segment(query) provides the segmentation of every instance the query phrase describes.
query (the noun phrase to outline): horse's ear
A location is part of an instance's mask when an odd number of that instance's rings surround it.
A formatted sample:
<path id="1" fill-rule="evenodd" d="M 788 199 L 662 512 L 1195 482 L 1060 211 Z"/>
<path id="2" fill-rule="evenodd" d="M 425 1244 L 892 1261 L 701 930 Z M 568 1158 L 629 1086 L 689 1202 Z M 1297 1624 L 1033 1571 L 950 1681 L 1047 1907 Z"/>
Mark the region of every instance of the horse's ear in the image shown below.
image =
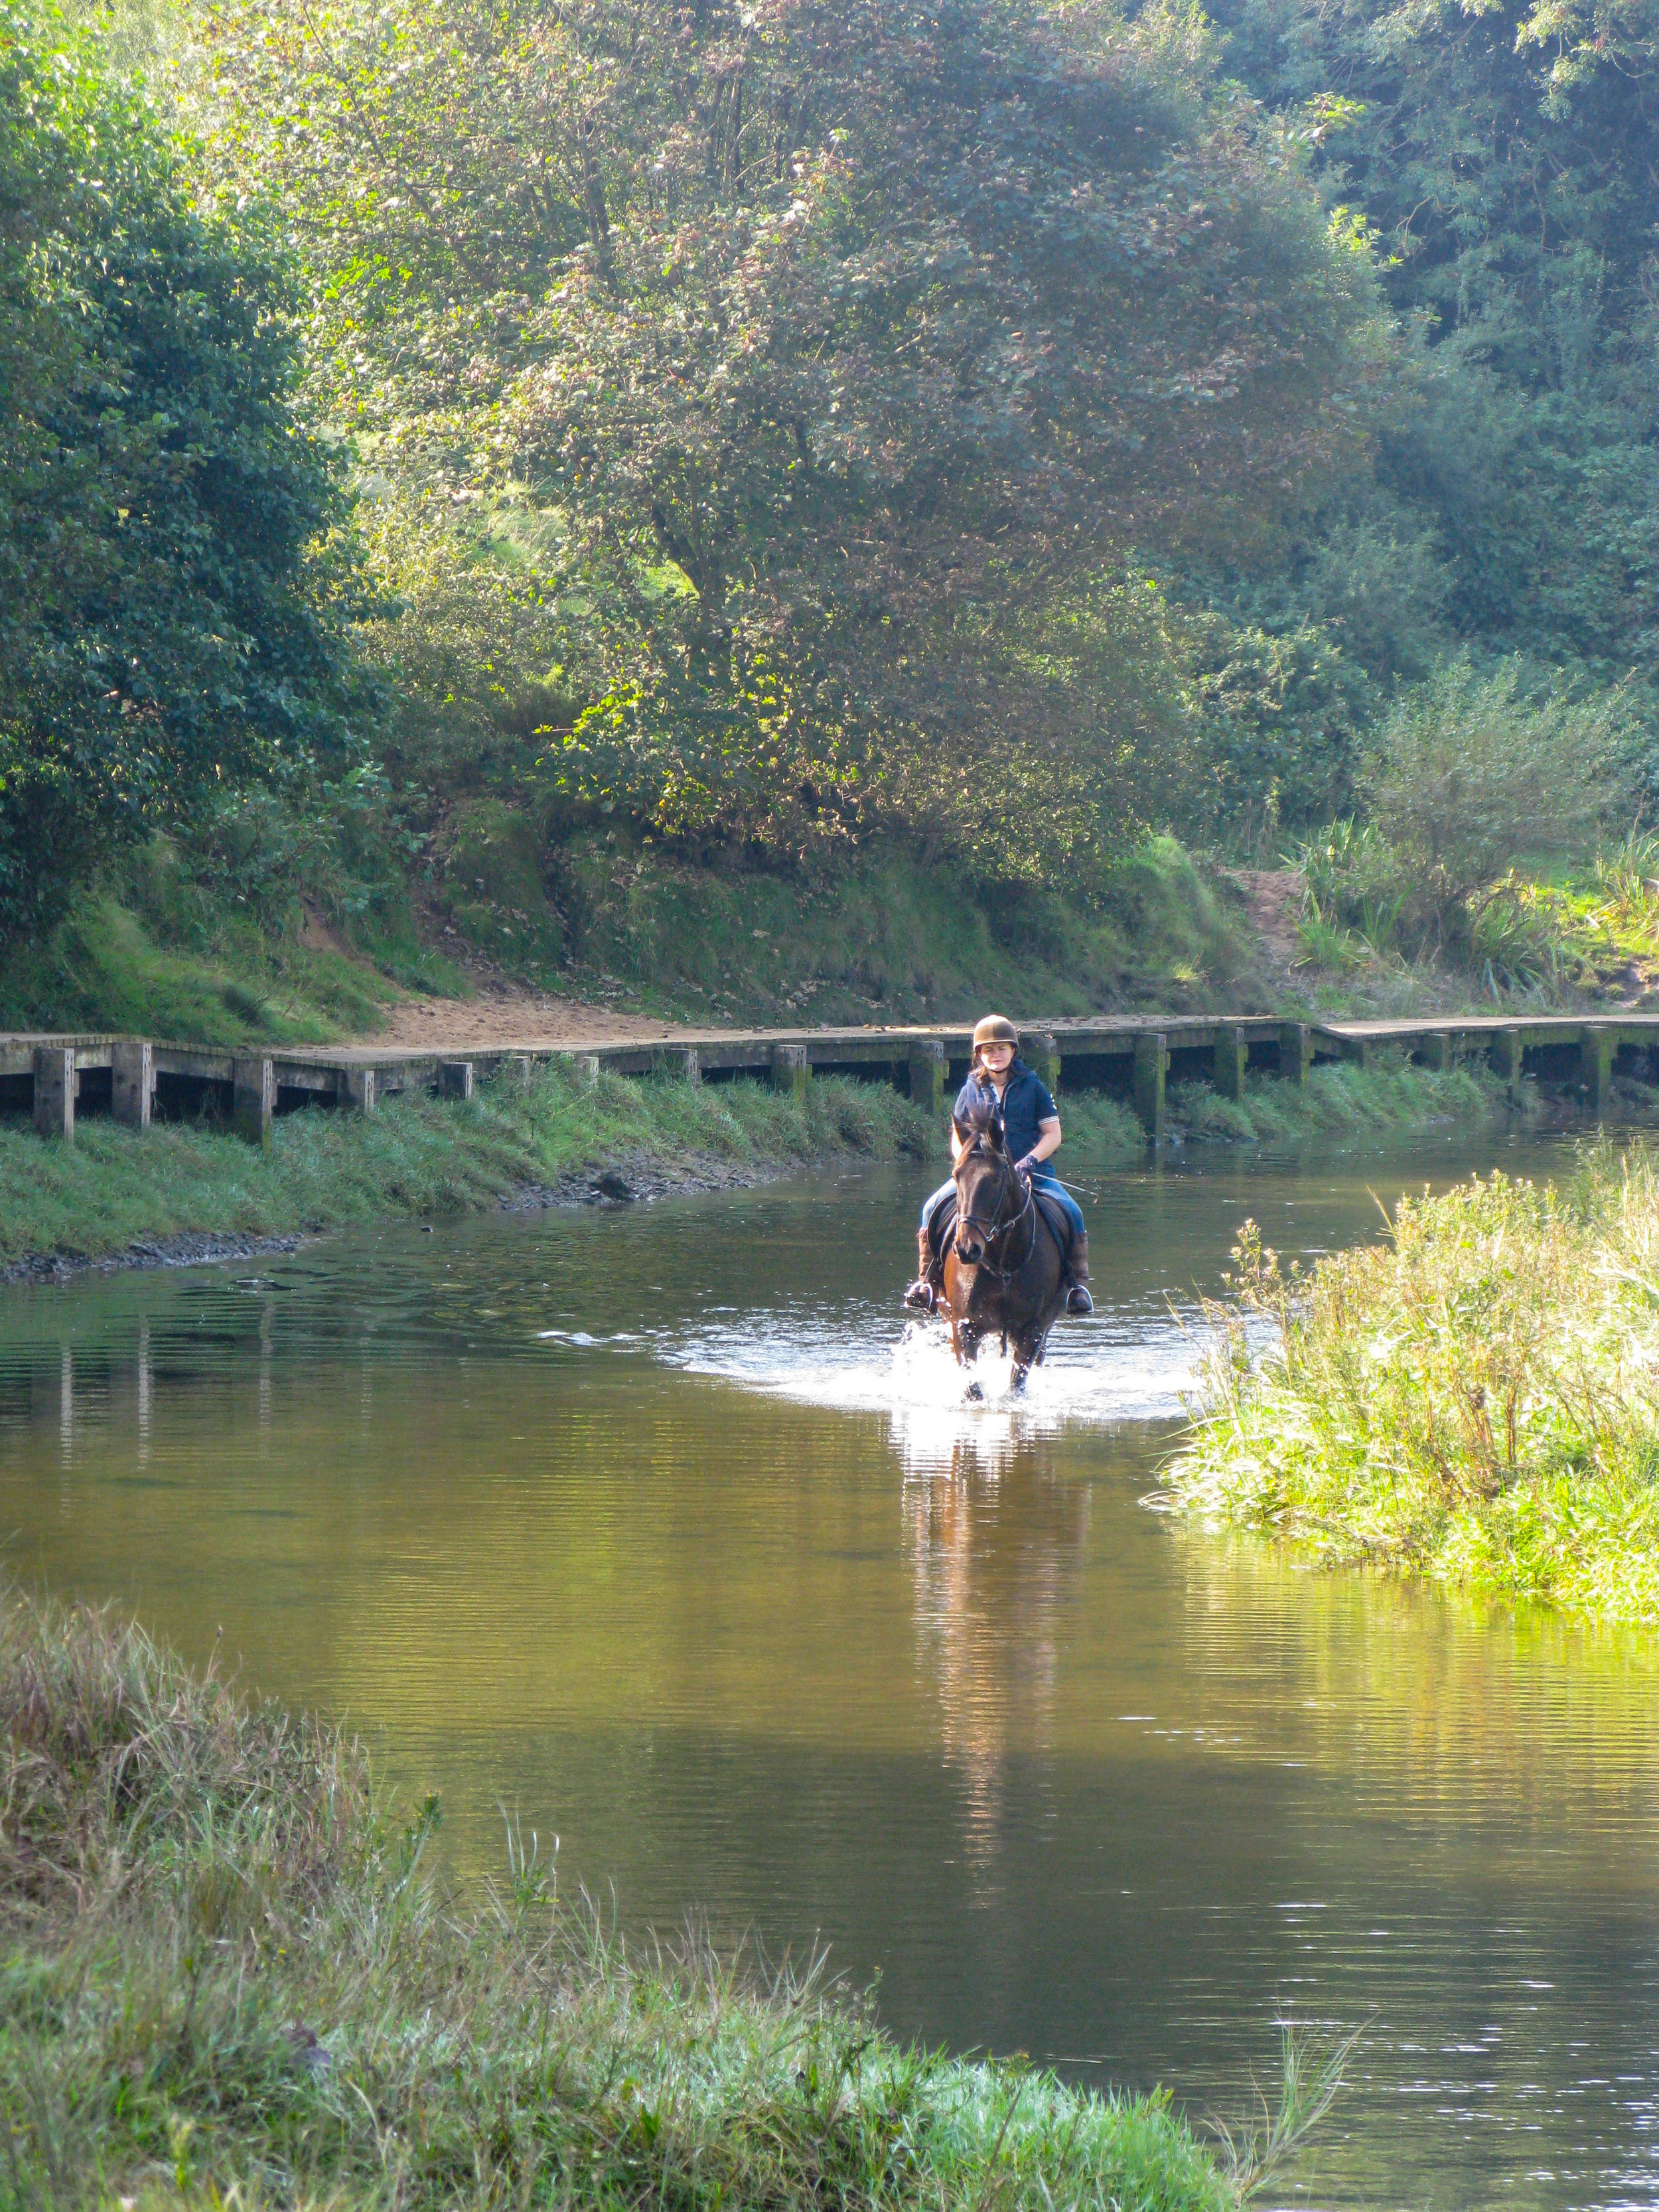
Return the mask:
<path id="1" fill-rule="evenodd" d="M 1003 1127 L 1000 1120 L 994 1117 L 988 1122 L 986 1133 L 992 1149 L 1000 1152 L 1004 1149 L 1005 1139 Z"/>

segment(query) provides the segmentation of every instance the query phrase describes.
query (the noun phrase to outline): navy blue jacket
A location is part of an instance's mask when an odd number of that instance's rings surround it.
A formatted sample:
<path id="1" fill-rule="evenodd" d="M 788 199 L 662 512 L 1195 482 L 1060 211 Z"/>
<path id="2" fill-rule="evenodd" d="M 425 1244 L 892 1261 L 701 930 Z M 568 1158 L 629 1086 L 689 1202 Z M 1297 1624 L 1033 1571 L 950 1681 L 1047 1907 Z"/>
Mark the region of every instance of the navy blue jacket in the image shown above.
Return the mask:
<path id="1" fill-rule="evenodd" d="M 1059 1116 L 1053 1097 L 1034 1071 L 1017 1056 L 1012 1066 L 1006 1088 L 1000 1104 L 994 1085 L 971 1074 L 957 1096 L 952 1115 L 958 1127 L 965 1127 L 975 1110 L 1000 1111 L 1008 1151 L 1016 1161 L 1024 1157 L 1039 1142 L 1039 1123 Z"/>

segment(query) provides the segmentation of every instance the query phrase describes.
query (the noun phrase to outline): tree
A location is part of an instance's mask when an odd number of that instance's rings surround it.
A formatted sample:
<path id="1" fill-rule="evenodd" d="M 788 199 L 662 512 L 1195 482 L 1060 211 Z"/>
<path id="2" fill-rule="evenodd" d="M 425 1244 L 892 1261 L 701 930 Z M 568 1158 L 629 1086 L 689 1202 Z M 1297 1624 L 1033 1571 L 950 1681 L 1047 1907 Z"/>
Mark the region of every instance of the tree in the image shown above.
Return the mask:
<path id="1" fill-rule="evenodd" d="M 598 605 L 587 717 L 547 753 L 552 774 L 684 843 L 802 851 L 890 820 L 975 851 L 993 871 L 1015 850 L 1001 829 L 1017 806 L 1060 826 L 1017 841 L 1021 865 L 1066 874 L 1144 818 L 1156 702 L 1111 730 L 1045 663 L 1048 631 L 1077 603 L 1110 607 L 1140 548 L 1225 541 L 1268 554 L 1310 489 L 1365 447 L 1365 393 L 1382 356 L 1365 253 L 1329 233 L 1295 138 L 1212 82 L 1203 40 L 1187 18 L 1152 13 L 1133 27 L 1095 3 L 1041 15 L 1024 0 L 769 1 L 578 0 L 556 10 L 428 0 L 392 18 L 362 0 L 296 13 L 260 3 L 217 19 L 218 147 L 244 173 L 277 174 L 298 204 L 336 405 L 381 469 L 459 503 L 512 484 L 560 517 L 563 568 Z"/>
<path id="2" fill-rule="evenodd" d="M 1328 191 L 1376 233 L 1387 295 L 1419 343 L 1379 438 L 1376 512 L 1408 544 L 1426 524 L 1443 572 L 1423 611 L 1425 630 L 1443 611 L 1465 640 L 1504 652 L 1589 663 L 1604 678 L 1643 665 L 1653 678 L 1659 611 L 1659 389 L 1653 378 L 1656 275 L 1650 204 L 1659 146 L 1659 11 L 1651 0 L 1522 0 L 1384 9 L 1373 0 L 1218 0 L 1232 61 L 1257 95 L 1318 137 L 1317 167 Z"/>
<path id="3" fill-rule="evenodd" d="M 159 819 L 179 818 L 227 780 L 343 745 L 346 684 L 333 571 L 318 541 L 342 516 L 339 467 L 294 411 L 298 363 L 289 277 L 255 216 L 204 209 L 192 195 L 185 155 L 137 95 L 116 90 L 100 71 L 97 37 L 70 29 L 56 14 L 0 2 L 0 937 L 46 927 L 97 863 Z"/>

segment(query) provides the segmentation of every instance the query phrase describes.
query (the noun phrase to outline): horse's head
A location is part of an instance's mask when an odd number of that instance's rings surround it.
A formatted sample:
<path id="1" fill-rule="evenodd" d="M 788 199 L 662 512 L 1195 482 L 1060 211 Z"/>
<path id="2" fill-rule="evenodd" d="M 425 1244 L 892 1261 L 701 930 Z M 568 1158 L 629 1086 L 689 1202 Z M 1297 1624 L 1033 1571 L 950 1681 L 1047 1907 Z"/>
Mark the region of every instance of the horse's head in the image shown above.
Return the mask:
<path id="1" fill-rule="evenodd" d="M 958 1197 L 955 1244 L 961 1261 L 976 1266 L 984 1261 L 991 1241 L 1005 1220 L 1010 1186 L 1015 1181 L 1000 1116 L 983 1109 L 976 1110 L 966 1125 L 957 1125 L 963 1146 L 953 1173 Z"/>

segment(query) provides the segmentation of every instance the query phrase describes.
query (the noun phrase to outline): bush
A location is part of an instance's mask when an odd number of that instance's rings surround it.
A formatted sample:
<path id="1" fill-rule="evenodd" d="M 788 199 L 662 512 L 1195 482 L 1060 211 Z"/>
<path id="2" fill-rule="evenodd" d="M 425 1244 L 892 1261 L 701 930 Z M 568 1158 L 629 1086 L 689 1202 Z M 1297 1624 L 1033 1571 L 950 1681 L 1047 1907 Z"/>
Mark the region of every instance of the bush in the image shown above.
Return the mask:
<path id="1" fill-rule="evenodd" d="M 1170 1496 L 1183 1510 L 1309 1546 L 1329 1562 L 1361 1563 L 1513 1601 L 1533 1600 L 1607 1620 L 1652 1623 L 1659 1615 L 1659 1413 L 1651 1382 L 1659 1331 L 1652 1287 L 1659 1259 L 1659 1170 L 1648 1150 L 1618 1158 L 1603 1145 L 1586 1151 L 1562 1188 L 1512 1181 L 1500 1174 L 1397 1206 L 1388 1239 L 1285 1273 L 1249 1224 L 1235 1252 L 1239 1310 L 1220 1312 L 1201 1413 L 1170 1472 Z"/>
<path id="2" fill-rule="evenodd" d="M 1461 659 L 1403 696 L 1386 719 L 1360 778 L 1372 823 L 1382 839 L 1399 853 L 1407 876 L 1426 872 L 1432 897 L 1441 910 L 1468 900 L 1522 859 L 1589 851 L 1627 793 L 1620 764 L 1630 718 L 1625 695 L 1617 689 L 1577 698 L 1559 688 L 1529 695 L 1522 664 L 1513 661 L 1486 678 Z"/>

